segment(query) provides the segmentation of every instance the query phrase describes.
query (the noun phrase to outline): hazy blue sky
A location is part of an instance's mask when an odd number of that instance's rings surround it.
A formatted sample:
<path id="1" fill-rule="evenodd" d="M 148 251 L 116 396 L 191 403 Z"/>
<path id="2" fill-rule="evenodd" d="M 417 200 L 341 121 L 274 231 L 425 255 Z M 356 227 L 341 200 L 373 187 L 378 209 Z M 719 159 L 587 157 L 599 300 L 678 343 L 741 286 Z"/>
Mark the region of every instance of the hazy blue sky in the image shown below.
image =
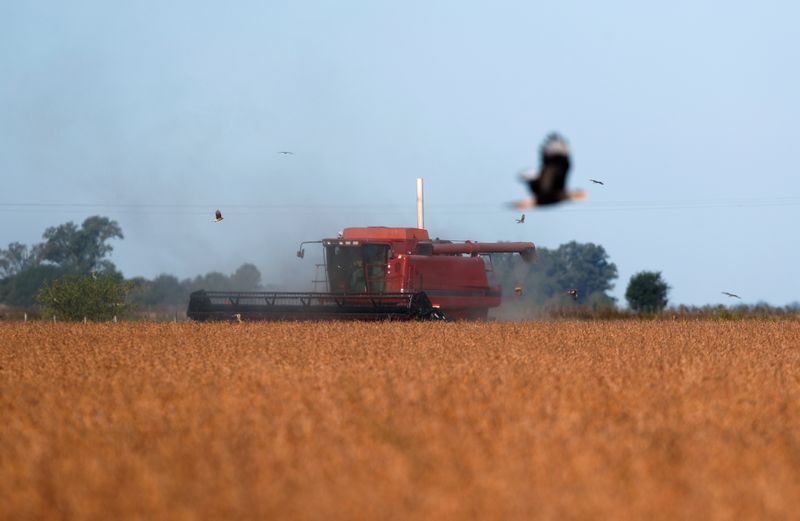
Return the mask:
<path id="1" fill-rule="evenodd" d="M 527 240 L 549 248 L 571 240 L 603 244 L 620 271 L 615 295 L 621 298 L 631 274 L 644 269 L 663 271 L 674 303 L 699 304 L 725 302 L 721 290 L 742 294 L 744 301 L 783 304 L 800 299 L 800 240 L 800 179 L 796 173 L 800 112 L 800 4 L 789 2 L 601 2 L 383 2 L 184 2 L 35 1 L 0 3 L 0 244 L 38 242 L 45 227 L 98 214 L 118 220 L 125 234 L 111 257 L 127 276 L 173 273 L 183 277 L 213 270 L 229 273 L 246 260 L 260 267 L 267 282 L 282 282 L 306 290 L 315 258 L 295 259 L 297 242 L 331 236 L 344 227 L 365 225 L 414 226 L 415 177 L 425 177 L 427 227 L 433 236 L 479 240 Z M 566 135 L 574 155 L 570 186 L 589 190 L 588 202 L 530 213 L 522 226 L 503 203 L 526 196 L 516 172 L 537 162 L 537 145 L 551 129 Z M 222 225 L 209 223 L 217 207 L 226 215 Z M 589 178 L 603 179 L 605 186 L 591 185 Z"/>

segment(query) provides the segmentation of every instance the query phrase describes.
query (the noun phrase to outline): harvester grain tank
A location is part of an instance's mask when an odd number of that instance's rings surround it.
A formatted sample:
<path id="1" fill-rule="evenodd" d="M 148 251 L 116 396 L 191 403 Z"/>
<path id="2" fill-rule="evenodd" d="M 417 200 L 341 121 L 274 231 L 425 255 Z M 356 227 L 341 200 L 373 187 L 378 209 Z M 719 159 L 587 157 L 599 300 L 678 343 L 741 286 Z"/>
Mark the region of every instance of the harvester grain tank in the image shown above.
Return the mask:
<path id="1" fill-rule="evenodd" d="M 191 295 L 187 315 L 194 320 L 232 320 L 238 313 L 242 320 L 326 320 L 437 319 L 486 319 L 490 309 L 501 304 L 501 288 L 495 284 L 490 253 L 519 253 L 528 263 L 534 259 L 535 245 L 529 242 L 509 242 L 491 243 L 430 240 L 427 230 L 420 228 L 363 227 L 345 229 L 338 237 L 318 241 L 323 246 L 327 291 L 300 293 L 272 292 L 220 292 L 198 291 Z M 297 257 L 304 257 L 305 252 L 302 243 Z"/>

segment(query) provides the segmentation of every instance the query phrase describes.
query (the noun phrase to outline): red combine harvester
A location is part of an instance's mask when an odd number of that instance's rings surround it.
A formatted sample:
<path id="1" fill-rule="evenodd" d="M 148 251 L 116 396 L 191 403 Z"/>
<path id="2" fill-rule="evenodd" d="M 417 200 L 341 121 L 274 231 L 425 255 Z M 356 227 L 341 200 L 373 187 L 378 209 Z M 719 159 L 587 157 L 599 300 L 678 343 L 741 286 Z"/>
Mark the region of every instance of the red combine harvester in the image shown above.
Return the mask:
<path id="1" fill-rule="evenodd" d="M 535 245 L 529 242 L 487 243 L 431 240 L 426 230 L 421 228 L 366 227 L 345 229 L 340 237 L 315 241 L 323 244 L 327 292 L 290 293 L 286 292 L 222 292 L 198 291 L 191 294 L 187 315 L 194 320 L 269 320 L 341 320 L 486 319 L 490 308 L 501 304 L 501 288 L 495 285 L 490 253 L 519 253 L 528 263 L 534 259 Z M 303 242 L 297 256 L 304 257 Z"/>

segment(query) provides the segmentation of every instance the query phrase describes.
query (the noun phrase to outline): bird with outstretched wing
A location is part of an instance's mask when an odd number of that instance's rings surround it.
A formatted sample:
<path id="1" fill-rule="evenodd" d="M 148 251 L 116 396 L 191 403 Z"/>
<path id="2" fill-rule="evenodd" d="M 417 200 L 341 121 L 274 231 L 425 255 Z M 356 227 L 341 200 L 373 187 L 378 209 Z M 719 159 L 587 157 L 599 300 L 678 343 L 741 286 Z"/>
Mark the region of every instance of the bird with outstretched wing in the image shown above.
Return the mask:
<path id="1" fill-rule="evenodd" d="M 569 147 L 563 137 L 556 133 L 550 133 L 540 148 L 540 159 L 541 163 L 539 171 L 531 175 L 523 175 L 523 181 L 527 183 L 533 197 L 529 199 L 514 203 L 514 207 L 518 209 L 530 208 L 536 206 L 542 206 L 551 205 L 570 200 L 581 200 L 585 198 L 585 193 L 581 191 L 570 192 L 566 190 L 566 181 L 570 168 L 570 158 Z"/>

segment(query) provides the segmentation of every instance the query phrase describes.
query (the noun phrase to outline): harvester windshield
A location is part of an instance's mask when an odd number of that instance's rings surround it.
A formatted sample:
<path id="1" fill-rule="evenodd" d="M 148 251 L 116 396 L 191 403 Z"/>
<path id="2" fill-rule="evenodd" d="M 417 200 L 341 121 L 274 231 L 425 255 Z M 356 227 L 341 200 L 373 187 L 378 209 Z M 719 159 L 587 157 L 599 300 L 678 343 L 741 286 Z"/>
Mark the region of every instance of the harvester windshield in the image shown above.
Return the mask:
<path id="1" fill-rule="evenodd" d="M 336 293 L 382 293 L 385 287 L 386 267 L 388 259 L 389 246 L 381 244 L 345 244 L 352 241 L 340 241 L 342 242 L 325 245 L 325 251 L 330 291 Z"/>

